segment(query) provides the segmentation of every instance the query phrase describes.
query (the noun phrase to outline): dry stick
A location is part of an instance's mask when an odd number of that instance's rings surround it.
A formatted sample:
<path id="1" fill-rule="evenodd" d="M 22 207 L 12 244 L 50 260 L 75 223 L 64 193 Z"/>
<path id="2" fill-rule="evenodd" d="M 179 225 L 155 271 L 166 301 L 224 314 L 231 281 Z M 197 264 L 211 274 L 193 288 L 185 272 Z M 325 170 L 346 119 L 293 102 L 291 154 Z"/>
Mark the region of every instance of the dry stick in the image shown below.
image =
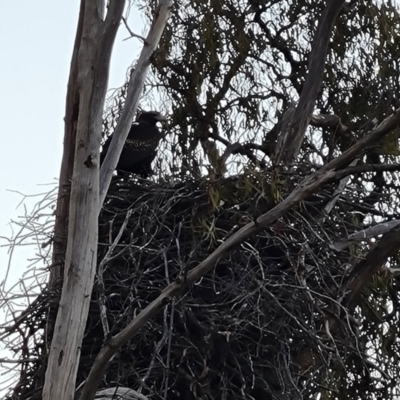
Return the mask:
<path id="1" fill-rule="evenodd" d="M 134 33 L 129 27 L 125 18 L 123 16 L 122 21 L 124 22 L 125 26 L 129 33 L 130 33 L 131 37 L 124 39 L 124 41 L 125 41 L 132 38 L 133 37 L 139 38 L 141 40 L 145 43 L 146 41 L 147 40 L 143 37 Z"/>
<path id="2" fill-rule="evenodd" d="M 338 201 L 340 197 L 347 185 L 350 179 L 350 174 L 349 174 L 339 182 L 339 184 L 333 194 L 332 198 L 324 208 L 322 217 L 318 220 L 322 223 L 323 223 L 330 213 Z M 355 166 L 358 161 L 358 159 L 356 159 L 352 161 L 350 165 L 351 167 Z"/>
<path id="3" fill-rule="evenodd" d="M 316 99 L 321 85 L 324 69 L 326 56 L 329 46 L 332 31 L 336 20 L 345 2 L 344 0 L 330 0 L 327 5 L 321 17 L 312 43 L 307 77 L 300 97 L 298 106 L 291 117 L 288 128 L 286 132 L 282 132 L 285 136 L 281 147 L 277 149 L 278 153 L 275 160 L 275 164 L 282 162 L 287 165 L 293 162 L 299 153 L 305 132 L 310 120 Z"/>
<path id="4" fill-rule="evenodd" d="M 109 361 L 119 348 L 125 344 L 152 318 L 170 302 L 172 298 L 176 296 L 189 285 L 197 281 L 214 267 L 219 260 L 250 237 L 266 228 L 280 217 L 294 205 L 305 199 L 317 191 L 321 186 L 338 178 L 336 170 L 346 166 L 367 147 L 371 145 L 400 124 L 400 108 L 394 114 L 384 120 L 378 127 L 336 159 L 309 176 L 302 181 L 287 198 L 268 212 L 260 216 L 257 220 L 246 225 L 223 243 L 203 261 L 189 272 L 184 282 L 178 280 L 167 286 L 159 296 L 151 303 L 125 328 L 111 339 L 101 350 L 95 360 L 86 382 L 85 390 L 79 400 L 91 400 L 105 372 Z"/>
<path id="5" fill-rule="evenodd" d="M 136 111 L 150 64 L 150 59 L 158 44 L 167 22 L 173 1 L 171 0 L 160 0 L 158 8 L 155 14 L 152 26 L 146 39 L 135 70 L 131 76 L 128 86 L 125 106 L 117 126 L 113 134 L 108 151 L 101 167 L 100 176 L 100 190 L 99 213 L 101 209 L 111 181 L 113 172 L 116 168 L 117 164 L 128 134 L 134 115 Z"/>
<path id="6" fill-rule="evenodd" d="M 106 254 L 103 259 L 99 264 L 97 276 L 99 288 L 99 300 L 100 318 L 102 323 L 104 336 L 106 340 L 110 332 L 108 323 L 106 301 L 104 280 L 103 278 L 104 268 L 111 259 L 115 249 L 119 242 L 125 230 L 130 218 L 133 211 L 132 209 L 129 209 L 126 215 L 123 223 L 115 239 L 109 248 Z"/>
<path id="7" fill-rule="evenodd" d="M 366 241 L 380 235 L 383 235 L 387 233 L 392 229 L 400 224 L 400 220 L 390 220 L 392 221 L 387 221 L 370 227 L 360 231 L 358 231 L 352 234 L 346 239 L 342 239 L 337 241 L 333 243 L 332 248 L 338 251 L 342 251 L 344 250 L 354 243 L 359 242 Z"/>

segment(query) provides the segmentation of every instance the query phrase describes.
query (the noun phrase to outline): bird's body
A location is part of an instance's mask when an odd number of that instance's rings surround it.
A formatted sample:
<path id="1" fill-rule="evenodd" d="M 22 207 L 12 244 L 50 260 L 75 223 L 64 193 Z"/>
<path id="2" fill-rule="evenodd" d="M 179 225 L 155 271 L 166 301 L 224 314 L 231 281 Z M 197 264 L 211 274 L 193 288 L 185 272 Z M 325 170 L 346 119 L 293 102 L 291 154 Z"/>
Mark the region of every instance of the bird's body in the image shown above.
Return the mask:
<path id="1" fill-rule="evenodd" d="M 116 169 L 123 172 L 137 174 L 146 177 L 152 174 L 151 164 L 157 154 L 156 149 L 160 140 L 162 135 L 156 124 L 160 121 L 166 120 L 159 112 L 149 111 L 151 112 L 142 112 L 136 122 L 132 125 L 125 143 Z M 109 148 L 111 137 L 109 137 L 105 143 L 101 155 L 101 162 L 102 162 Z"/>

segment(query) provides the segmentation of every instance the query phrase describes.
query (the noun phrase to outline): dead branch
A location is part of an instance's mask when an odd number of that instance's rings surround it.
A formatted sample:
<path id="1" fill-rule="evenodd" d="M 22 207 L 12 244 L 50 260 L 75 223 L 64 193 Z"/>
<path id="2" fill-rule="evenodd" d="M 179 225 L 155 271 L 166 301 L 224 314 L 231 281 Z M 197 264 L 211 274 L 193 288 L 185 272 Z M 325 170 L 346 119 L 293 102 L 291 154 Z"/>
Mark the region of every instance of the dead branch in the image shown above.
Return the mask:
<path id="1" fill-rule="evenodd" d="M 99 299 L 100 317 L 102 324 L 104 333 L 104 337 L 107 338 L 110 332 L 107 316 L 106 300 L 105 293 L 105 288 L 103 276 L 105 266 L 112 256 L 117 245 L 119 244 L 121 237 L 125 230 L 130 217 L 132 213 L 132 210 L 128 210 L 124 221 L 116 237 L 102 261 L 99 264 L 97 276 L 99 288 Z"/>
<path id="2" fill-rule="evenodd" d="M 312 115 L 310 119 L 310 124 L 315 127 L 328 128 L 336 128 L 340 134 L 347 133 L 351 130 L 348 126 L 344 125 L 338 115 L 318 114 L 320 115 Z"/>
<path id="3" fill-rule="evenodd" d="M 321 219 L 321 221 L 324 221 L 325 219 L 329 214 L 339 199 L 349 180 L 350 180 L 350 176 L 351 174 L 348 175 L 340 180 L 339 184 L 335 191 L 333 195 L 333 197 L 324 208 L 324 214 Z M 355 166 L 358 161 L 357 159 L 356 159 L 352 161 L 350 165 L 351 167 Z"/>
<path id="4" fill-rule="evenodd" d="M 135 37 L 139 39 L 144 43 L 146 42 L 146 39 L 143 37 L 139 35 L 134 33 L 130 28 L 127 23 L 126 19 L 123 16 L 122 21 L 123 21 L 125 26 L 129 33 L 130 33 L 131 37 L 124 39 L 124 41 L 125 41 L 133 37 Z"/>
<path id="5" fill-rule="evenodd" d="M 356 242 L 368 241 L 368 240 L 380 235 L 383 235 L 387 233 L 396 226 L 400 224 L 400 220 L 394 220 L 382 223 L 372 226 L 368 228 L 352 234 L 346 239 L 340 240 L 333 243 L 333 247 L 338 251 L 342 251 L 349 247 L 352 244 Z"/>

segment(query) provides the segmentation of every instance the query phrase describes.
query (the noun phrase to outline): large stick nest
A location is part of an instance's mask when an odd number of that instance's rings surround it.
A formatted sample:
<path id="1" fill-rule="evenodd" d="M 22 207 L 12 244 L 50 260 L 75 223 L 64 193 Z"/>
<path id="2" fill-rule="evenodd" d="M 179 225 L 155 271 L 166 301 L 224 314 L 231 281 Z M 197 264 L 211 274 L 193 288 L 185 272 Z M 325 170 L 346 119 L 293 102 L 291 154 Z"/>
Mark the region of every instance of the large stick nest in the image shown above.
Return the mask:
<path id="1" fill-rule="evenodd" d="M 122 386 L 137 390 L 153 399 L 214 399 L 227 398 L 282 399 L 301 398 L 321 390 L 317 383 L 325 382 L 329 367 L 335 366 L 339 376 L 348 358 L 354 374 L 363 370 L 364 361 L 359 350 L 363 345 L 346 311 L 338 305 L 341 295 L 340 288 L 353 256 L 346 251 L 337 252 L 332 245 L 333 240 L 342 238 L 356 228 L 345 218 L 346 209 L 351 209 L 351 197 L 336 207 L 336 213 L 325 219 L 322 209 L 333 193 L 334 186 L 325 188 L 325 192 L 300 205 L 261 234 L 246 241 L 226 258 L 219 261 L 216 268 L 170 304 L 121 350 L 111 362 L 101 387 Z M 227 237 L 244 224 L 270 209 L 281 198 L 286 196 L 307 171 L 298 170 L 272 186 L 273 172 L 246 173 L 241 176 L 211 181 L 207 180 L 172 183 L 114 179 L 100 217 L 98 257 L 100 269 L 95 285 L 81 356 L 77 384 L 84 381 L 97 354 L 109 336 L 105 333 L 109 327 L 111 335 L 118 333 L 169 284 L 202 261 Z M 20 382 L 13 395 L 13 399 L 39 399 L 47 359 L 43 338 L 37 340 L 35 349 L 26 347 L 25 357 L 38 357 L 38 362 L 24 364 Z M 37 335 L 48 321 L 55 318 L 55 308 L 48 305 L 58 295 L 53 290 L 43 294 L 35 311 L 30 314 L 25 322 Z M 328 330 L 333 320 L 337 328 L 334 333 Z"/>

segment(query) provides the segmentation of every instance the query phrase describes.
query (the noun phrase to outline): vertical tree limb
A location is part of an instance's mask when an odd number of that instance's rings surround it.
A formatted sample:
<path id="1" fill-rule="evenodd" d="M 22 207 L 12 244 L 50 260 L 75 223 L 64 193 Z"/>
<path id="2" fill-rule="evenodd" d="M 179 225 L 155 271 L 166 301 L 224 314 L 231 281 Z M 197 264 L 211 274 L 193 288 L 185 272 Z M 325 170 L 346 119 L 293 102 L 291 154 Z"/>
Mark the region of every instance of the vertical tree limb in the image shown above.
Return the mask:
<path id="1" fill-rule="evenodd" d="M 280 132 L 284 136 L 282 145 L 277 150 L 277 154 L 274 160 L 276 164 L 283 163 L 287 165 L 293 163 L 299 153 L 306 129 L 310 121 L 318 93 L 321 85 L 327 52 L 332 31 L 336 20 L 345 2 L 344 0 L 330 0 L 323 13 L 319 22 L 312 44 L 308 69 L 308 72 L 298 105 L 293 115 L 288 123 L 288 130 Z"/>
<path id="2" fill-rule="evenodd" d="M 80 353 L 80 348 L 86 323 L 95 273 L 97 258 L 98 215 L 99 195 L 99 149 L 101 137 L 102 116 L 108 81 L 109 67 L 112 48 L 125 4 L 124 0 L 113 0 L 109 2 L 107 17 L 103 22 L 104 0 L 82 0 L 81 4 L 77 35 L 73 55 L 67 98 L 66 128 L 63 160 L 66 164 L 62 169 L 63 185 L 71 176 L 72 162 L 73 168 L 69 205 L 68 224 L 68 238 L 66 250 L 63 288 L 51 345 L 42 398 L 46 400 L 72 400 L 74 396 L 75 383 Z M 65 232 L 67 196 L 62 205 L 62 214 L 57 214 L 58 224 Z M 62 252 L 56 255 L 62 260 Z"/>
<path id="3" fill-rule="evenodd" d="M 79 106 L 78 85 L 77 77 L 78 73 L 78 53 L 79 45 L 82 39 L 82 35 L 84 15 L 84 2 L 81 3 L 77 29 L 71 63 L 66 101 L 66 112 L 64 120 L 65 121 L 64 146 L 59 182 L 59 188 L 57 201 L 55 225 L 54 232 L 54 239 L 52 263 L 52 267 L 50 271 L 50 287 L 53 287 L 54 283 L 60 279 L 62 274 L 65 258 L 65 254 L 67 241 L 69 204 L 71 184 L 75 153 L 76 132 Z"/>

